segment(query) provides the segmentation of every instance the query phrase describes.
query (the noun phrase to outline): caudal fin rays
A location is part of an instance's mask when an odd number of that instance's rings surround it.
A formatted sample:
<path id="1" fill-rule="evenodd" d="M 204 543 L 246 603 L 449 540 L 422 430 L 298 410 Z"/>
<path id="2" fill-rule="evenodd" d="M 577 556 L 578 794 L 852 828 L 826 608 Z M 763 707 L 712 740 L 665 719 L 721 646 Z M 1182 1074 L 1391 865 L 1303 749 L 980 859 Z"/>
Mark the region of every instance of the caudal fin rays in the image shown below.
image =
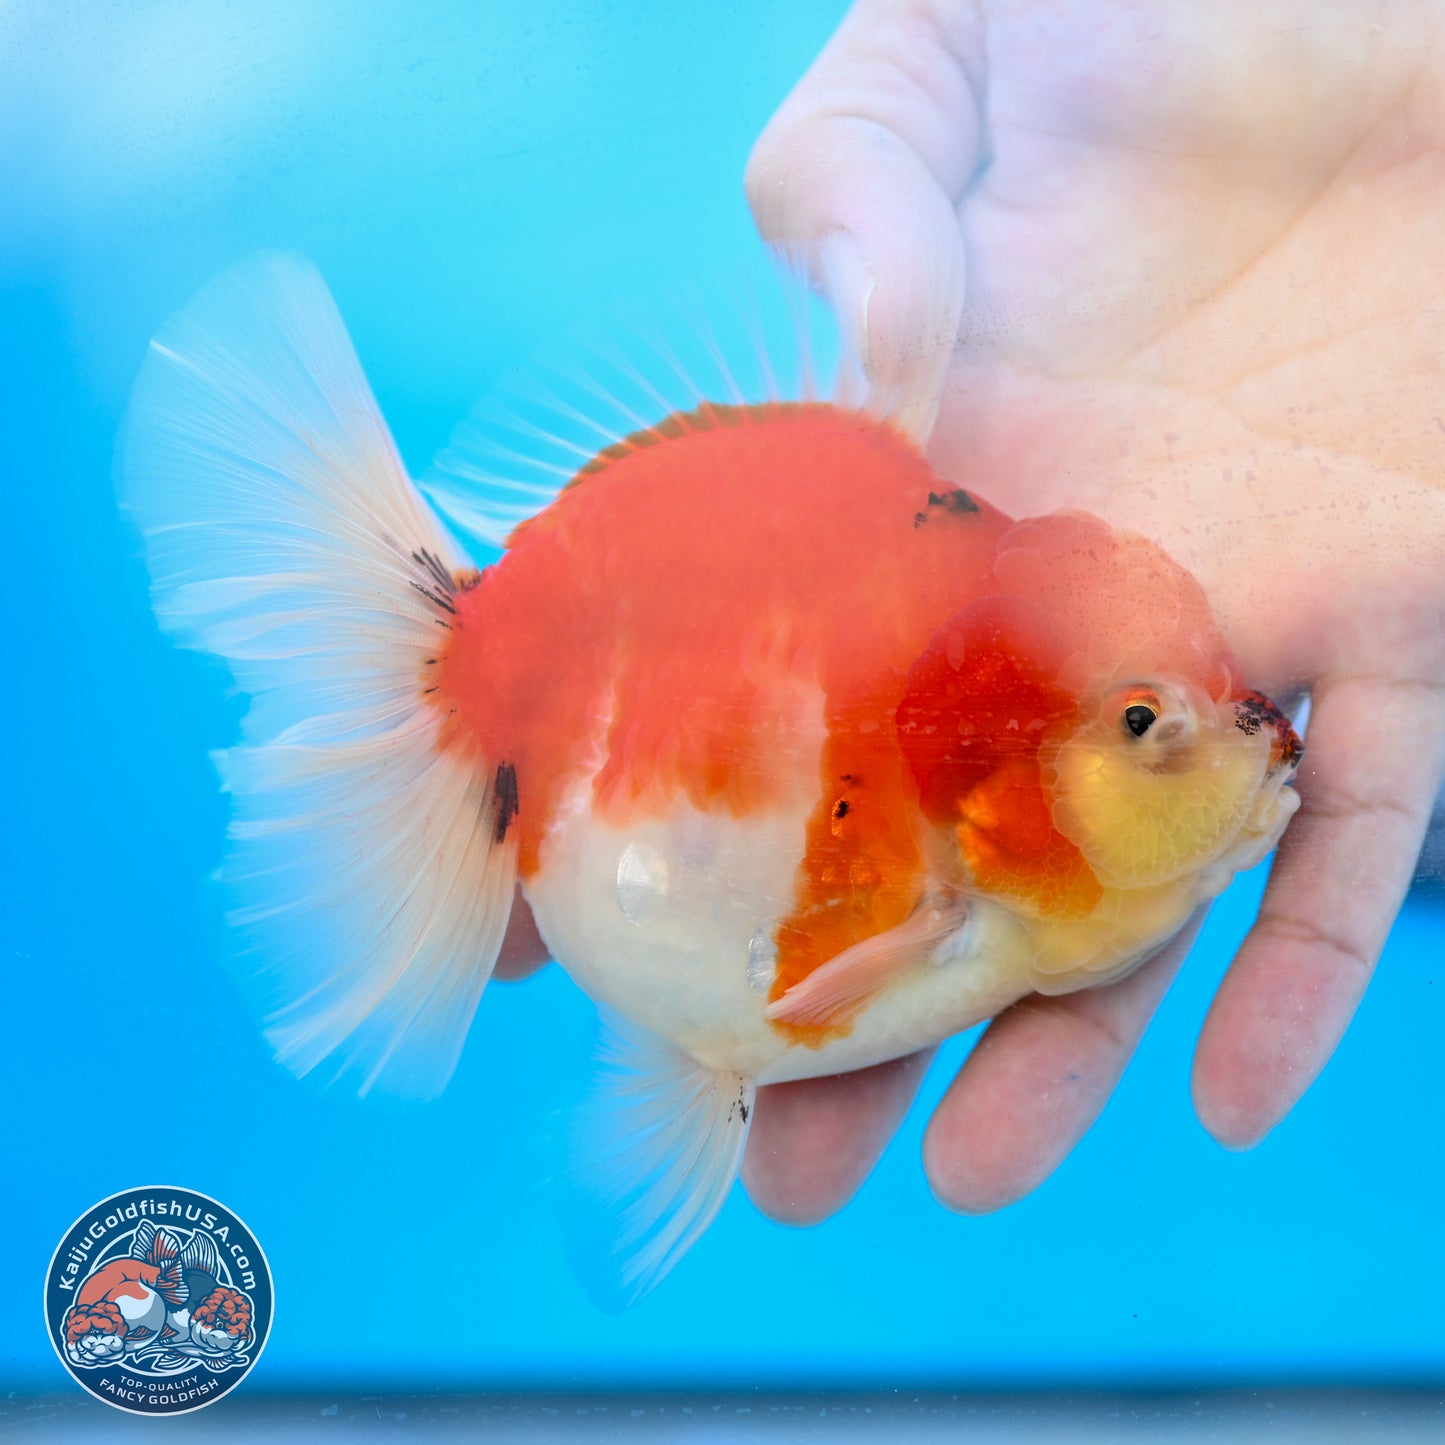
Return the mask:
<path id="1" fill-rule="evenodd" d="M 252 700 L 239 743 L 219 760 L 233 803 L 231 845 L 220 875 L 232 894 L 244 952 L 263 968 L 277 1055 L 299 1073 L 325 1064 L 403 1094 L 435 1094 L 451 1073 L 507 923 L 516 869 L 516 839 L 493 837 L 498 760 L 464 759 L 444 749 L 422 689 L 451 619 L 444 588 L 468 564 L 407 477 L 331 297 L 313 266 L 297 256 L 266 254 L 247 259 L 212 283 L 162 329 L 136 383 L 122 447 L 123 494 L 145 537 L 158 616 L 182 641 L 220 655 Z"/>

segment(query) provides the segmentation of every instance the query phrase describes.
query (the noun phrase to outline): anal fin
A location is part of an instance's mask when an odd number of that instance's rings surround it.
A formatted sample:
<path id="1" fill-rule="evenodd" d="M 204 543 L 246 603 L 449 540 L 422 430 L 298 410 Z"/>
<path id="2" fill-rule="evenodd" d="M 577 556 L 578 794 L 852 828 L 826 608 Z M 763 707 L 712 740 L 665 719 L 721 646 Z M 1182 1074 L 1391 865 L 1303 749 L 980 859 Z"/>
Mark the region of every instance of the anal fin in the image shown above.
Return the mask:
<path id="1" fill-rule="evenodd" d="M 656 1036 L 615 1025 L 608 1029 L 601 1056 L 603 1071 L 588 1107 L 582 1111 L 581 1163 L 569 1219 L 569 1253 L 580 1280 L 598 1307 L 614 1311 L 627 1308 L 649 1293 L 674 1267 L 718 1215 L 739 1172 L 756 1094 L 756 1084 L 736 1072 L 710 1069 Z"/>
<path id="2" fill-rule="evenodd" d="M 842 1024 L 895 981 L 904 972 L 926 959 L 931 951 L 961 927 L 967 914 L 967 903 L 962 898 L 924 904 L 899 925 L 848 948 L 793 985 L 769 1005 L 766 1017 L 775 1022 L 797 1026 Z"/>

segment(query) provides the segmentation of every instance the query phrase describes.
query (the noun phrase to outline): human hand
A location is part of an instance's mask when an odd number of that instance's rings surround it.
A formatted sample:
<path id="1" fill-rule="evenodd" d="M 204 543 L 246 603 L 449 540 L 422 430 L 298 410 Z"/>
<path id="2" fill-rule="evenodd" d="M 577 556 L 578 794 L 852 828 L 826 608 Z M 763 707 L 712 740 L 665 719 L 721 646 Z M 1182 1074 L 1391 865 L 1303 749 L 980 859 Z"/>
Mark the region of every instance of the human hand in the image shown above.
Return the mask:
<path id="1" fill-rule="evenodd" d="M 748 169 L 749 194 L 764 237 L 803 248 L 864 360 L 874 391 L 928 447 L 937 469 L 1017 516 L 1073 505 L 1156 540 L 1201 580 L 1250 683 L 1276 696 L 1308 687 L 1312 709 L 1299 812 L 1280 846 L 1260 915 L 1217 994 L 1195 1054 L 1194 1095 L 1201 1121 L 1225 1145 L 1251 1146 L 1286 1114 L 1332 1053 L 1359 999 L 1403 897 L 1445 764 L 1445 313 L 1434 297 L 1445 228 L 1445 56 L 1433 6 L 1356 0 L 1324 8 L 1294 0 L 988 3 L 862 0 L 762 136 Z M 927 1175 L 943 1202 L 970 1211 L 999 1207 L 1036 1187 L 1065 1156 L 1104 1104 L 1190 941 L 1179 938 L 1146 968 L 1111 988 L 1019 1003 L 991 1024 L 935 1114 L 924 1143 Z M 856 1190 L 907 1108 L 923 1067 L 918 1057 L 849 1076 L 765 1088 L 760 1094 L 743 1177 L 760 1208 L 798 1222 L 824 1217 Z"/>

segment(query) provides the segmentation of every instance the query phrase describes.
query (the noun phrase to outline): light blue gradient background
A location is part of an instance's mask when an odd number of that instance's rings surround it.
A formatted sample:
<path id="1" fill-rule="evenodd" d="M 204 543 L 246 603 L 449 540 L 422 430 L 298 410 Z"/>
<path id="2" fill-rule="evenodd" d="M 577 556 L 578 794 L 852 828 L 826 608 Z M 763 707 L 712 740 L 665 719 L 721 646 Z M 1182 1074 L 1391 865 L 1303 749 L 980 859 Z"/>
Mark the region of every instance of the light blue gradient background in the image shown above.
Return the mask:
<path id="1" fill-rule="evenodd" d="M 1101 1123 L 1037 1195 L 993 1218 L 959 1219 L 931 1201 L 918 1160 L 923 1121 L 964 1047 L 948 1047 L 907 1125 L 856 1202 L 823 1227 L 797 1233 L 766 1222 L 737 1190 L 713 1230 L 658 1293 L 620 1319 L 595 1313 L 568 1274 L 544 1189 L 589 1058 L 592 1010 L 559 971 L 488 992 L 457 1077 L 439 1104 L 414 1107 L 321 1093 L 277 1069 L 222 966 L 218 901 L 201 882 L 218 861 L 226 812 L 206 755 L 232 738 L 240 708 L 218 666 L 172 649 L 152 624 L 134 540 L 113 502 L 112 448 L 130 384 L 152 330 L 212 275 L 258 246 L 305 251 L 327 276 L 407 461 L 418 472 L 497 373 L 623 298 L 731 261 L 754 245 L 739 180 L 750 141 L 842 14 L 841 4 L 556 3 L 522 5 L 414 3 L 76 3 L 15 0 L 0 4 L 0 449 L 7 496 L 1 912 L 7 957 L 0 1216 L 10 1300 L 0 1312 L 0 1377 L 10 1389 L 69 1388 L 43 1334 L 38 1305 L 45 1262 L 66 1225 L 93 1202 L 131 1184 L 172 1181 L 214 1194 L 240 1213 L 268 1249 L 279 1303 L 272 1341 L 248 1388 L 726 1385 L 1024 1385 L 1436 1379 L 1444 1373 L 1440 1066 L 1445 912 L 1423 900 L 1406 908 L 1352 1034 L 1296 1114 L 1254 1153 L 1224 1153 L 1198 1127 L 1187 1094 L 1192 1044 L 1214 985 L 1254 909 L 1262 879 L 1249 878 L 1216 914 Z"/>

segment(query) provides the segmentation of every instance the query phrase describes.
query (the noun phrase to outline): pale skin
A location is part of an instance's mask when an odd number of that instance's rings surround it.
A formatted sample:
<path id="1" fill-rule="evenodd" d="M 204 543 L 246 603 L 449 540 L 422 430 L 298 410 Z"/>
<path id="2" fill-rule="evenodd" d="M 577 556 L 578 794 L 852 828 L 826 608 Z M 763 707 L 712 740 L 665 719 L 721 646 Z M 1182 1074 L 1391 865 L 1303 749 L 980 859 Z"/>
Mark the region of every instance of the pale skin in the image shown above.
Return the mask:
<path id="1" fill-rule="evenodd" d="M 1201 1122 L 1226 1147 L 1251 1147 L 1285 1116 L 1329 1058 L 1359 1001 L 1408 885 L 1445 763 L 1445 10 L 1433 4 L 1360 0 L 1034 0 L 1004 4 L 861 0 L 765 131 L 748 166 L 748 193 L 764 237 L 802 249 L 862 354 L 874 392 L 895 401 L 939 468 L 1017 516 L 1079 506 L 1157 541 L 1201 580 L 1250 684 L 1281 698 L 1308 688 L 1313 710 L 1298 786 L 1304 803 L 1282 842 L 1260 914 L 1220 987 L 1196 1047 L 1192 1092 Z M 997 1208 L 1035 1189 L 1071 1150 L 1104 1105 L 1191 941 L 1183 936 L 1144 969 L 1112 988 L 1019 1003 L 992 1023 L 940 1103 L 925 1136 L 925 1169 L 940 1201 L 971 1213 Z M 848 1076 L 764 1088 L 759 1097 L 743 1175 L 755 1203 L 775 1218 L 806 1224 L 841 1208 L 866 1176 L 909 1106 L 927 1059 L 917 1056 Z M 515 977 L 545 953 L 523 905 L 515 917 L 498 974 Z"/>

